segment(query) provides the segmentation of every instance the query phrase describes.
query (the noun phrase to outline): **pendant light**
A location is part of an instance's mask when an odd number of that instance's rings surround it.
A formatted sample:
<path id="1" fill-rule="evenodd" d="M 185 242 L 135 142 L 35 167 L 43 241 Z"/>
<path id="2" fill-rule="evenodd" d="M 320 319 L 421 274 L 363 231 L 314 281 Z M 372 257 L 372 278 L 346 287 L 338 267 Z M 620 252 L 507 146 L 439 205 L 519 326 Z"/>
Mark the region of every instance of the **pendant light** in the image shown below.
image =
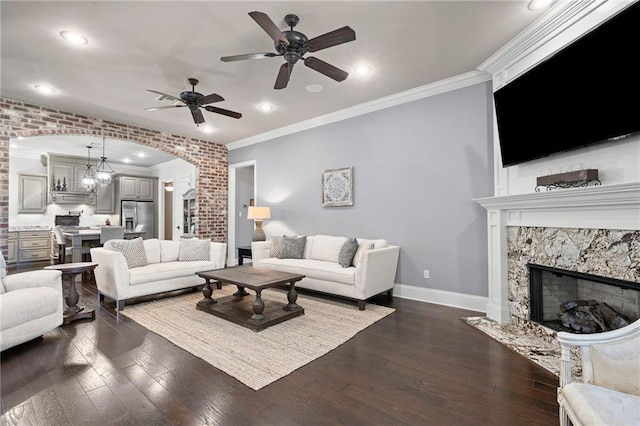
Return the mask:
<path id="1" fill-rule="evenodd" d="M 82 184 L 85 190 L 91 192 L 95 189 L 96 185 L 95 173 L 92 168 L 91 163 L 90 151 L 92 147 L 87 145 L 88 153 L 87 168 L 82 178 Z"/>
<path id="2" fill-rule="evenodd" d="M 97 170 L 95 174 L 95 179 L 98 184 L 105 185 L 110 184 L 112 180 L 112 175 L 115 173 L 107 161 L 105 154 L 105 139 L 103 136 L 103 153 L 100 164 L 98 166 Z"/>

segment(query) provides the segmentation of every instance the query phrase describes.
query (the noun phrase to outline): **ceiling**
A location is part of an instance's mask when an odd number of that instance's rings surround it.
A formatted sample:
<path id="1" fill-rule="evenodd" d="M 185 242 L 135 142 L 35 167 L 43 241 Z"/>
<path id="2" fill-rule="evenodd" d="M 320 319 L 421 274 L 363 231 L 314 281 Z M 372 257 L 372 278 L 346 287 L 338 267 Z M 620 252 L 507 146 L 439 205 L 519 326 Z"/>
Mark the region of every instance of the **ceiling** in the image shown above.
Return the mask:
<path id="1" fill-rule="evenodd" d="M 530 11 L 526 1 L 256 1 L 179 1 L 78 1 L 58 2 L 0 1 L 1 37 L 1 96 L 103 119 L 225 144 L 239 141 L 280 128 L 472 71 L 541 15 L 544 11 Z M 223 63 L 219 57 L 239 54 L 275 51 L 272 39 L 247 13 L 255 10 L 265 12 L 281 30 L 287 30 L 284 15 L 294 12 L 301 19 L 295 29 L 312 38 L 347 25 L 355 31 L 357 40 L 304 55 L 316 57 L 350 73 L 346 80 L 337 82 L 299 62 L 295 67 L 287 89 L 273 90 L 280 66 L 285 62 L 281 56 Z M 205 95 L 216 93 L 226 99 L 213 106 L 243 113 L 239 120 L 204 110 L 205 122 L 216 130 L 208 135 L 195 125 L 187 107 L 145 111 L 147 107 L 170 105 L 146 89 L 178 96 L 181 91 L 190 90 L 189 77 L 200 79 L 196 91 Z M 72 46 L 59 36 L 62 30 L 77 31 L 89 39 L 88 45 Z M 57 93 L 45 96 L 33 89 L 33 85 L 46 83 L 54 87 Z M 369 65 L 373 71 L 363 78 L 353 71 L 361 64 Z M 268 114 L 257 109 L 257 105 L 268 101 L 275 107 Z M 316 93 L 305 90 L 308 85 L 324 86 L 324 91 Z M 107 141 L 108 158 L 114 158 L 115 143 Z M 80 139 L 72 147 L 77 151 Z"/>

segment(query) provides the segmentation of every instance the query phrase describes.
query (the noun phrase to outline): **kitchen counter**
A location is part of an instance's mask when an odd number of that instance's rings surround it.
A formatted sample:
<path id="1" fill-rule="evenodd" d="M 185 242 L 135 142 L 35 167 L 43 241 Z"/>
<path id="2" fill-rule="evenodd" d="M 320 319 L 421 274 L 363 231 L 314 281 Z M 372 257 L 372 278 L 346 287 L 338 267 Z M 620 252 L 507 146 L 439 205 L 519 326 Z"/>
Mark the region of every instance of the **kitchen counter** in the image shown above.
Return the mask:
<path id="1" fill-rule="evenodd" d="M 52 230 L 52 227 L 47 225 L 17 225 L 11 226 L 11 224 L 8 228 L 8 232 L 34 231 L 48 231 Z"/>

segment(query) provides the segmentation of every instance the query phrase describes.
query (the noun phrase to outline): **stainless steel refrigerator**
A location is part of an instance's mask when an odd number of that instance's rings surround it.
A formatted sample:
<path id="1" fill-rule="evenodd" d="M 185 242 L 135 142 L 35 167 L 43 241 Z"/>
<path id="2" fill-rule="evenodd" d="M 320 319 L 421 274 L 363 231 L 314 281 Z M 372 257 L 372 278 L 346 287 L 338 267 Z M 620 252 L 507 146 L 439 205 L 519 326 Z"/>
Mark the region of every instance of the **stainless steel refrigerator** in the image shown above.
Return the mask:
<path id="1" fill-rule="evenodd" d="M 146 232 L 143 236 L 143 239 L 154 238 L 155 234 L 154 225 L 154 201 L 121 201 L 121 225 L 124 226 L 126 231 Z"/>

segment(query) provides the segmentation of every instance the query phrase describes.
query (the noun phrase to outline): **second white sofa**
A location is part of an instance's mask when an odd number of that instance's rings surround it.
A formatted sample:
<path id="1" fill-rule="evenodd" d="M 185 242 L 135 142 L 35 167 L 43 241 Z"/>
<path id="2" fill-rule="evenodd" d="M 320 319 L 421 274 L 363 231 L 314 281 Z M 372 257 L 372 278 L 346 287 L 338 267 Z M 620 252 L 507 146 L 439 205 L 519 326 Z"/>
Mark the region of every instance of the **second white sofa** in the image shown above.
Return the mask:
<path id="1" fill-rule="evenodd" d="M 126 299 L 198 286 L 206 282 L 195 273 L 222 268 L 225 266 L 227 243 L 210 242 L 206 240 L 186 239 L 179 241 L 152 239 L 143 240 L 138 238 L 133 240 L 111 240 L 106 242 L 103 247 L 90 249 L 91 259 L 98 264 L 95 270 L 95 278 L 99 293 L 99 305 L 106 296 L 116 301 L 116 310 L 123 310 Z"/>
<path id="2" fill-rule="evenodd" d="M 289 258 L 283 257 L 272 251 L 272 241 L 252 242 L 252 262 L 254 267 L 263 267 L 306 276 L 294 285 L 297 287 L 343 297 L 357 301 L 360 310 L 364 310 L 366 301 L 370 297 L 386 292 L 391 296 L 395 281 L 400 248 L 383 239 L 370 240 L 357 238 L 359 247 L 350 266 L 344 267 L 339 263 L 340 251 L 349 238 L 338 236 L 316 235 L 306 237 L 300 258 Z"/>

